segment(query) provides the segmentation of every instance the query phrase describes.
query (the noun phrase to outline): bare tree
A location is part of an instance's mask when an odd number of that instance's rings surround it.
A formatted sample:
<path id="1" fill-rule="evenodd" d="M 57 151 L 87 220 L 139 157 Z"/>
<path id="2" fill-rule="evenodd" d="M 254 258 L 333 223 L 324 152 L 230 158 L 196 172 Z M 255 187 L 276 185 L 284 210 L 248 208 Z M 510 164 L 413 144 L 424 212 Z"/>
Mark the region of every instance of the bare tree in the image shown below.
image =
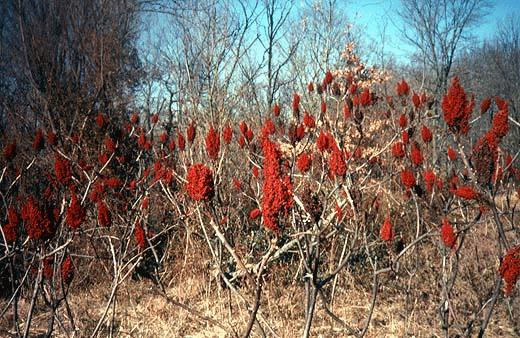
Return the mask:
<path id="1" fill-rule="evenodd" d="M 341 60 L 340 51 L 348 42 L 358 42 L 359 38 L 354 29 L 339 1 L 335 0 L 305 1 L 305 5 L 299 14 L 299 25 L 295 26 L 291 32 L 294 40 L 299 42 L 299 48 L 291 62 L 292 69 L 301 87 L 304 87 L 307 81 L 314 80 L 321 80 L 326 71 L 339 68 Z"/>
<path id="2" fill-rule="evenodd" d="M 508 19 L 498 25 L 496 35 L 493 42 L 484 43 L 484 53 L 487 54 L 487 58 L 494 74 L 499 77 L 495 85 L 499 86 L 500 93 L 507 98 L 514 112 L 518 112 L 519 108 L 520 84 L 520 20 L 515 16 L 510 16 Z M 494 88 L 496 92 L 497 87 Z"/>
<path id="3" fill-rule="evenodd" d="M 506 99 L 509 104 L 510 132 L 504 143 L 512 151 L 516 150 L 519 138 L 520 104 L 519 100 L 520 92 L 520 20 L 515 16 L 510 16 L 497 25 L 496 33 L 493 38 L 470 50 L 462 56 L 455 66 L 454 71 L 468 84 L 478 100 L 498 95 Z M 482 130 L 486 129 L 491 121 L 492 115 L 479 121 Z"/>
<path id="4" fill-rule="evenodd" d="M 265 29 L 265 42 L 262 42 L 265 48 L 265 56 L 267 59 L 267 106 L 271 107 L 274 101 L 274 97 L 281 87 L 281 72 L 288 63 L 297 49 L 298 43 L 293 43 L 288 46 L 284 54 L 284 47 L 281 41 L 286 29 L 293 5 L 291 1 L 265 0 L 264 3 L 265 15 L 267 23 Z"/>
<path id="5" fill-rule="evenodd" d="M 1 45 L 0 58 L 6 61 L 1 68 L 1 77 L 8 80 L 9 84 L 2 103 L 6 108 L 19 115 L 19 120 L 26 120 L 26 125 L 35 124 L 44 120 L 55 130 L 68 131 L 73 123 L 79 123 L 79 118 L 99 111 L 109 113 L 125 106 L 132 90 L 139 84 L 140 66 L 137 56 L 136 44 L 138 29 L 138 13 L 139 7 L 136 1 L 59 1 L 8 0 L 3 6 Z"/>
<path id="6" fill-rule="evenodd" d="M 428 71 L 432 71 L 432 90 L 437 98 L 446 90 L 449 76 L 458 48 L 471 38 L 469 30 L 481 21 L 489 7 L 489 3 L 485 0 L 402 0 L 398 14 L 402 21 L 402 33 L 404 40 L 417 49 L 419 59 L 424 61 Z"/>
<path id="7" fill-rule="evenodd" d="M 241 79 L 239 78 L 240 66 L 246 52 L 256 38 L 248 35 L 258 13 L 256 12 L 257 4 L 252 2 L 210 1 L 193 0 L 185 3 L 182 11 L 172 12 L 153 11 L 149 19 L 163 23 L 150 29 L 151 37 L 145 43 L 148 49 L 143 51 L 142 56 L 147 67 L 158 70 L 156 76 L 147 80 L 149 84 L 140 93 L 139 104 L 146 111 L 149 105 L 160 107 L 167 116 L 168 125 L 183 119 L 194 119 L 197 114 L 204 120 L 221 121 L 234 111 L 240 98 Z M 156 88 L 152 91 L 148 90 L 151 86 Z"/>

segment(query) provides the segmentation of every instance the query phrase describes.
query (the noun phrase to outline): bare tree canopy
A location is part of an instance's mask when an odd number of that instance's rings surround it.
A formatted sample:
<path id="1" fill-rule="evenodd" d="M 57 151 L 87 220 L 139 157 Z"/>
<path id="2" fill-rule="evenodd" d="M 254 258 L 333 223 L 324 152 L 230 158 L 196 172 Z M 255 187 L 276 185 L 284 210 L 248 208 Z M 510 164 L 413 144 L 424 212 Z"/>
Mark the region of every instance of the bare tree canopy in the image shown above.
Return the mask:
<path id="1" fill-rule="evenodd" d="M 21 100 L 17 102 L 3 103 L 10 106 L 11 113 L 16 113 L 30 125 L 35 125 L 42 114 L 55 129 L 60 124 L 69 127 L 78 114 L 90 114 L 99 110 L 110 111 L 124 106 L 124 101 L 139 82 L 139 63 L 136 45 L 138 34 L 138 3 L 134 1 L 113 1 L 107 2 L 95 0 L 79 1 L 14 1 L 3 2 L 1 27 L 0 52 L 1 59 L 0 72 L 4 89 L 5 100 Z"/>
<path id="2" fill-rule="evenodd" d="M 516 15 L 510 15 L 497 24 L 495 34 L 489 39 L 469 49 L 459 57 L 454 66 L 454 73 L 470 86 L 477 99 L 481 100 L 498 95 L 507 100 L 511 122 L 516 126 L 520 120 L 520 108 L 519 104 L 520 90 L 520 21 Z M 505 141 L 509 149 L 517 149 L 520 138 L 520 131 L 516 128 L 512 128 Z M 480 122 L 482 128 L 486 128 L 491 122 L 492 115 L 482 120 Z"/>
<path id="3" fill-rule="evenodd" d="M 401 31 L 405 40 L 417 50 L 419 59 L 423 62 L 427 69 L 433 73 L 434 82 L 432 88 L 437 97 L 446 90 L 448 79 L 458 47 L 470 38 L 469 29 L 479 23 L 486 14 L 489 4 L 487 0 L 401 0 L 402 5 L 398 14 L 402 21 Z"/>

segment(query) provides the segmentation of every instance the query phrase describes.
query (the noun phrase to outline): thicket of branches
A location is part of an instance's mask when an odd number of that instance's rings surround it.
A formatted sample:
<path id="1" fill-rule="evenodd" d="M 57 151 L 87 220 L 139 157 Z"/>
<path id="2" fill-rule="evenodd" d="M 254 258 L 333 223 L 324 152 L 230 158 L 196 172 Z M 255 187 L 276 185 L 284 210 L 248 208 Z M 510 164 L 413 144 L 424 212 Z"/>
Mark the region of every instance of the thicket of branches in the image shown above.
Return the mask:
<path id="1" fill-rule="evenodd" d="M 515 330 L 518 317 L 518 279 L 520 275 L 520 232 L 516 210 L 519 191 L 516 67 L 518 28 L 514 20 L 501 27 L 496 38 L 467 55 L 447 54 L 449 65 L 426 64 L 411 70 L 408 82 L 387 67 L 368 66 L 359 55 L 360 37 L 334 0 L 306 3 L 301 8 L 288 1 L 191 1 L 187 2 L 135 1 L 3 1 L 0 25 L 1 198 L 0 267 L 2 333 L 22 338 L 34 335 L 118 336 L 119 294 L 131 278 L 149 278 L 166 301 L 188 311 L 193 318 L 222 328 L 230 336 L 277 336 L 277 323 L 265 306 L 265 286 L 274 280 L 297 286 L 303 309 L 300 319 L 303 336 L 310 337 L 319 310 L 345 335 L 367 336 L 378 301 L 388 292 L 426 293 L 437 306 L 435 330 L 444 336 L 484 334 L 497 310 L 508 315 L 501 319 Z M 210 262 L 197 267 L 211 270 L 217 288 L 228 289 L 248 318 L 238 323 L 210 317 L 168 295 L 172 263 L 196 251 Z M 361 322 L 352 322 L 336 314 L 335 299 L 349 276 L 361 281 L 370 294 Z M 93 286 L 107 298 L 100 316 L 87 324 L 69 303 L 70 294 Z M 476 1 L 448 1 L 444 4 L 461 11 L 474 9 L 447 39 L 461 39 L 464 30 L 486 4 Z M 433 34 L 441 34 L 450 21 L 443 17 Z M 485 65 L 483 75 L 463 66 L 468 64 Z M 405 5 L 433 6 L 437 2 L 405 1 Z M 411 300 L 403 311 L 406 321 L 411 315 Z"/>

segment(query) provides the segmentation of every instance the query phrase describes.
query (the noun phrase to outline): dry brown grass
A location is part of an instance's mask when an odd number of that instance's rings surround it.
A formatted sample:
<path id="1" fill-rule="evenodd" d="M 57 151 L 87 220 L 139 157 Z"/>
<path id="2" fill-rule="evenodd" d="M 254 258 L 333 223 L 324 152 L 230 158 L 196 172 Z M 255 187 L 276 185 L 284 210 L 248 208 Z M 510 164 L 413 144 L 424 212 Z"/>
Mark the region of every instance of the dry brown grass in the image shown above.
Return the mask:
<path id="1" fill-rule="evenodd" d="M 163 296 L 157 293 L 155 286 L 150 281 L 128 282 L 119 298 L 117 318 L 117 337 L 227 337 L 224 330 L 197 319 L 181 308 L 167 302 Z M 392 287 L 393 280 L 386 280 L 381 288 L 381 297 L 378 301 L 367 337 L 433 337 L 442 336 L 439 327 L 436 298 L 416 290 L 408 295 L 395 292 Z M 227 327 L 232 327 L 238 330 L 246 325 L 247 315 L 242 302 L 227 289 L 218 290 L 208 276 L 186 276 L 178 280 L 167 290 L 169 296 L 215 319 Z M 272 329 L 277 334 L 267 332 L 269 337 L 297 337 L 302 335 L 304 323 L 303 288 L 295 284 L 281 289 L 273 280 L 265 290 L 262 305 L 262 313 Z M 337 289 L 333 310 L 340 317 L 354 327 L 363 327 L 369 307 L 370 292 L 352 279 Z M 84 327 L 80 328 L 79 336 L 87 335 L 101 314 L 106 298 L 98 294 L 94 298 L 88 292 L 71 296 L 71 304 L 75 311 L 76 318 L 93 319 L 82 323 Z M 514 337 L 513 324 L 507 319 L 505 302 L 500 300 L 487 332 L 488 337 Z M 346 337 L 345 332 L 318 306 L 312 332 L 314 337 Z M 260 336 L 258 332 L 253 331 L 253 337 Z"/>
<path id="2" fill-rule="evenodd" d="M 442 337 L 438 308 L 440 299 L 439 277 L 442 256 L 435 236 L 428 242 L 406 255 L 399 274 L 385 275 L 381 278 L 378 298 L 367 337 Z M 117 300 L 113 336 L 118 337 L 227 337 L 225 330 L 196 317 L 186 310 L 167 301 L 154 283 L 149 280 L 129 280 L 120 286 Z M 183 256 L 183 248 L 179 245 L 171 254 L 170 262 L 164 267 L 164 279 L 167 293 L 169 297 L 217 321 L 224 327 L 240 332 L 246 325 L 248 314 L 243 301 L 228 288 L 223 288 L 212 273 L 210 256 L 202 250 L 191 250 L 188 257 Z M 487 300 L 491 292 L 498 267 L 495 244 L 495 232 L 491 225 L 483 223 L 467 234 L 461 254 L 460 270 L 452 297 L 451 319 L 455 324 L 449 336 L 455 336 L 463 331 L 459 326 L 465 324 L 482 300 Z M 272 266 L 266 277 L 259 317 L 268 337 L 297 337 L 302 335 L 304 323 L 304 284 L 298 279 L 294 262 L 281 262 Z M 370 307 L 372 279 L 362 264 L 343 271 L 337 281 L 332 311 L 351 326 L 357 328 L 363 327 Z M 110 280 L 106 279 L 95 285 L 82 284 L 78 280 L 68 299 L 77 327 L 74 337 L 89 337 L 102 314 L 110 293 Z M 514 298 L 508 300 L 500 297 L 486 333 L 487 337 L 518 337 L 520 330 L 520 302 L 517 289 Z M 346 337 L 346 332 L 327 315 L 318 300 L 312 332 L 312 337 Z M 36 311 L 31 337 L 45 332 L 48 314 Z M 248 299 L 252 298 L 251 287 L 243 284 L 239 289 Z M 26 316 L 27 302 L 20 301 L 20 315 Z M 66 337 L 62 328 L 56 324 L 55 337 Z M 98 336 L 103 337 L 110 335 L 109 329 L 105 327 Z M 8 327 L 9 316 L 5 316 L 0 324 L 4 327 Z M 68 318 L 62 306 L 59 310 L 59 317 Z M 198 243 L 194 240 L 191 248 L 202 248 L 203 243 Z M 255 327 L 251 336 L 260 337 L 259 330 Z M 512 321 L 508 314 L 508 307 L 513 311 Z M 479 331 L 477 320 L 473 336 Z M 330 296 L 331 290 L 330 285 L 326 290 Z M 108 319 L 114 314 L 110 310 Z"/>

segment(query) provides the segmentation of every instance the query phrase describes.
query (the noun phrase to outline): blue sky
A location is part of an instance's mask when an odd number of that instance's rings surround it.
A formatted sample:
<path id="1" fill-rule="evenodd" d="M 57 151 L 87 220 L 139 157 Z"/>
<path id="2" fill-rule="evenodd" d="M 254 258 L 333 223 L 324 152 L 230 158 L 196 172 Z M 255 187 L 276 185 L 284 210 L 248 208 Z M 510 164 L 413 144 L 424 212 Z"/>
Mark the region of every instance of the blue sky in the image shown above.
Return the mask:
<path id="1" fill-rule="evenodd" d="M 384 22 L 387 21 L 386 32 L 389 40 L 387 51 L 393 53 L 399 58 L 404 58 L 410 49 L 403 45 L 399 37 L 399 32 L 396 26 L 400 24 L 395 15 L 400 5 L 400 0 L 364 0 L 358 1 L 354 0 L 350 0 L 346 5 L 347 14 L 352 21 L 361 27 L 362 31 L 372 40 L 379 41 L 380 30 Z M 520 14 L 520 0 L 499 0 L 497 1 L 491 1 L 492 7 L 488 15 L 477 28 L 473 29 L 473 34 L 481 40 L 493 37 L 498 22 L 502 20 L 511 14 L 516 13 Z"/>
<path id="2" fill-rule="evenodd" d="M 338 0 L 337 5 L 343 8 L 348 18 L 361 33 L 361 37 L 365 42 L 379 44 L 380 42 L 381 30 L 386 26 L 386 38 L 385 52 L 394 55 L 398 61 L 402 61 L 406 62 L 408 56 L 413 50 L 409 45 L 403 44 L 398 27 L 402 25 L 396 14 L 400 6 L 401 0 Z M 508 16 L 516 13 L 520 15 L 520 0 L 488 0 L 492 6 L 489 13 L 478 27 L 473 29 L 472 34 L 481 40 L 491 38 L 495 32 L 498 21 L 499 22 Z M 167 23 L 163 17 L 151 24 L 153 30 L 159 31 L 162 25 Z M 295 0 L 296 7 L 302 6 L 306 3 L 311 3 L 316 0 Z M 250 0 L 252 4 L 257 1 L 261 2 L 264 0 Z M 262 16 L 259 19 L 263 21 L 266 17 Z"/>

